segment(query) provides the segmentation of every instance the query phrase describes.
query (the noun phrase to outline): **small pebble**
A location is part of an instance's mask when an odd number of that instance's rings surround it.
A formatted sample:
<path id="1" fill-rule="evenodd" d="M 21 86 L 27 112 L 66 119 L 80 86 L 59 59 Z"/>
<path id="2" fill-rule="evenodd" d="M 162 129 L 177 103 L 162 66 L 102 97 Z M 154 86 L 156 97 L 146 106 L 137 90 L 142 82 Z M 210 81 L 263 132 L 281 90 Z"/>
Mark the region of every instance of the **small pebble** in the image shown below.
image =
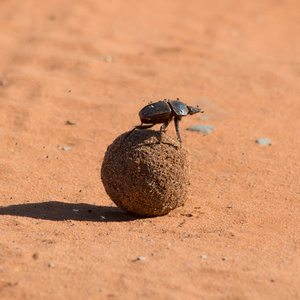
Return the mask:
<path id="1" fill-rule="evenodd" d="M 205 255 L 201 255 L 201 259 L 202 258 L 204 259 L 208 257 Z"/>
<path id="2" fill-rule="evenodd" d="M 66 125 L 76 125 L 76 123 L 68 120 L 66 121 Z"/>
<path id="3" fill-rule="evenodd" d="M 225 257 L 223 257 L 222 260 L 225 261 L 228 259 Z"/>
<path id="4" fill-rule="evenodd" d="M 138 259 L 136 260 L 141 260 L 146 261 L 146 258 L 141 256 L 140 256 L 136 258 Z"/>
<path id="5" fill-rule="evenodd" d="M 71 147 L 63 147 L 62 150 L 66 151 L 71 149 Z"/>
<path id="6" fill-rule="evenodd" d="M 270 139 L 266 138 L 260 138 L 262 139 L 257 139 L 256 142 L 257 143 L 262 146 L 272 145 L 272 143 Z"/>
<path id="7" fill-rule="evenodd" d="M 200 124 L 202 125 L 195 125 L 188 128 L 187 129 L 187 130 L 194 131 L 195 131 L 208 134 L 214 129 L 215 129 L 215 127 L 210 125 Z"/>
<path id="8" fill-rule="evenodd" d="M 54 268 L 56 266 L 52 263 L 51 262 L 48 266 L 52 268 Z"/>

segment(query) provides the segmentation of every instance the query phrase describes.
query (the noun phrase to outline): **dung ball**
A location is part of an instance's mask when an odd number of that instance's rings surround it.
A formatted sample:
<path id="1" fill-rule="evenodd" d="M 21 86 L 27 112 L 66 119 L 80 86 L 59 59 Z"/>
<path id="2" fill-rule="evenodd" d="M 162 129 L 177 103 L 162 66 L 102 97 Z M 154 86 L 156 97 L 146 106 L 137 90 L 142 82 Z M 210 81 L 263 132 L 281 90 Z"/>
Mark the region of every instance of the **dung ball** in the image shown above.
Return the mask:
<path id="1" fill-rule="evenodd" d="M 113 202 L 120 208 L 131 213 L 141 216 L 157 216 L 166 214 L 175 208 L 185 204 L 190 183 L 190 163 L 188 150 L 184 147 L 180 147 L 179 143 L 166 134 L 162 134 L 161 142 L 159 139 L 161 133 L 151 130 L 136 130 L 130 133 L 128 132 L 121 135 L 108 147 L 102 164 L 101 173 L 101 178 L 106 191 Z"/>

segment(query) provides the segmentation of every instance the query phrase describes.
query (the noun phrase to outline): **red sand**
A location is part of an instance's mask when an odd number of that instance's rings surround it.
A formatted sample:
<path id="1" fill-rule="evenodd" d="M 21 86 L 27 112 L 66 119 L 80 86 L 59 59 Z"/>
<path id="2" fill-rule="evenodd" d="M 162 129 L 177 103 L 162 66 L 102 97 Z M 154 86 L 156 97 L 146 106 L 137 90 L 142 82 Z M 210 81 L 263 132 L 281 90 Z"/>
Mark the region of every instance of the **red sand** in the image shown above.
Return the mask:
<path id="1" fill-rule="evenodd" d="M 300 85 L 300 4 L 297 0 L 227 1 L 170 1 L 94 1 L 30 1 L 2 0 L 0 4 L 0 137 L 1 191 L 0 224 L 0 299 L 281 299 L 299 299 L 300 266 L 299 239 Z M 191 188 L 187 204 L 165 216 L 149 219 L 136 219 L 115 207 L 104 191 L 99 172 L 106 148 L 117 136 L 139 124 L 138 111 L 148 102 L 177 97 L 190 105 L 199 105 L 205 112 L 203 121 L 197 115 L 184 118 L 180 124 L 183 143 L 190 150 L 192 165 Z M 209 124 L 216 128 L 206 137 L 199 133 L 184 130 L 190 125 Z M 266 137 L 272 141 L 273 146 L 259 146 L 254 140 Z M 167 134 L 177 137 L 172 123 Z"/>

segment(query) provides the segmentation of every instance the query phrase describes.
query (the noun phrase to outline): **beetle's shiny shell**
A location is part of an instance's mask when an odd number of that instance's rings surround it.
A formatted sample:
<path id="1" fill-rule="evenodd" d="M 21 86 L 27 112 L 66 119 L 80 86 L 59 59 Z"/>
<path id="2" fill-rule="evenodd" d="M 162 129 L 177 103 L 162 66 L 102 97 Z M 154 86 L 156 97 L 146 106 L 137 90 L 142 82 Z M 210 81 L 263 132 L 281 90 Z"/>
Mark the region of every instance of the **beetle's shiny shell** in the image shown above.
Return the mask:
<path id="1" fill-rule="evenodd" d="M 167 101 L 159 101 L 154 103 L 153 103 L 146 106 L 139 112 L 139 116 L 141 120 L 142 123 L 150 124 L 163 123 L 168 119 L 171 117 L 172 111 L 171 107 L 170 106 Z"/>
<path id="2" fill-rule="evenodd" d="M 171 104 L 169 105 L 171 105 L 174 112 L 176 116 L 185 116 L 189 113 L 186 105 L 182 102 L 178 100 L 172 100 L 168 102 Z"/>

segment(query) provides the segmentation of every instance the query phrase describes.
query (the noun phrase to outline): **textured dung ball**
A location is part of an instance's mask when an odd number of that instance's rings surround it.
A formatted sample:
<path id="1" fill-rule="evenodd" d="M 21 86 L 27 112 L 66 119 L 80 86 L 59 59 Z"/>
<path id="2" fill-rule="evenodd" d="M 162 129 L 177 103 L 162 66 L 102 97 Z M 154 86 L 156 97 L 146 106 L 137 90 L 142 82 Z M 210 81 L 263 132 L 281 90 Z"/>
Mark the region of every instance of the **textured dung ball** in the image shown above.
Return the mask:
<path id="1" fill-rule="evenodd" d="M 188 151 L 185 147 L 179 147 L 179 143 L 166 134 L 163 134 L 161 143 L 159 143 L 159 132 L 151 130 L 135 130 L 131 134 L 125 133 L 118 137 L 107 149 L 102 166 L 101 173 L 101 177 L 106 191 L 112 200 L 119 208 L 137 215 L 144 216 L 153 216 L 164 215 L 176 207 L 184 205 L 190 183 L 190 165 Z"/>

